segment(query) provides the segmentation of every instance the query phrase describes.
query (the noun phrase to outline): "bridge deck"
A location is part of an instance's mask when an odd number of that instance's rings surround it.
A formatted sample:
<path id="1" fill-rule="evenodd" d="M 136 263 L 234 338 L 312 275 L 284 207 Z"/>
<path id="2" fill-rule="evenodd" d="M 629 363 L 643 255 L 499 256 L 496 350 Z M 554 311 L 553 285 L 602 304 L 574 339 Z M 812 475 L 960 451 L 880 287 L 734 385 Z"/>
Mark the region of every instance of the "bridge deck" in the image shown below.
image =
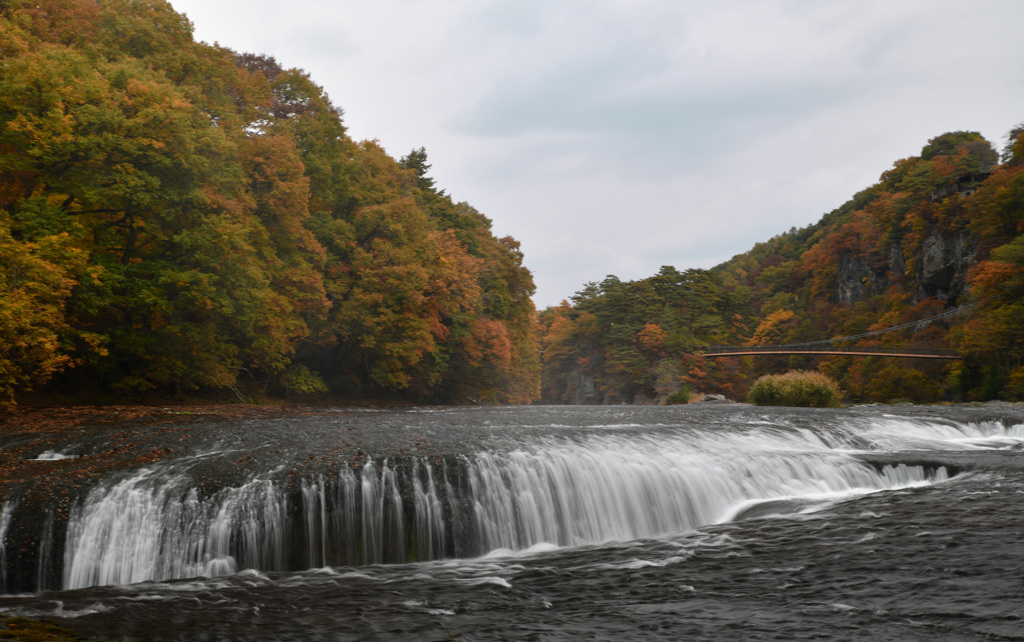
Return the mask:
<path id="1" fill-rule="evenodd" d="M 856 347 L 848 347 L 750 346 L 700 346 L 694 354 L 706 358 L 712 358 L 775 354 L 807 354 L 869 356 L 909 358 L 962 359 L 961 355 L 953 351 L 904 348 Z"/>

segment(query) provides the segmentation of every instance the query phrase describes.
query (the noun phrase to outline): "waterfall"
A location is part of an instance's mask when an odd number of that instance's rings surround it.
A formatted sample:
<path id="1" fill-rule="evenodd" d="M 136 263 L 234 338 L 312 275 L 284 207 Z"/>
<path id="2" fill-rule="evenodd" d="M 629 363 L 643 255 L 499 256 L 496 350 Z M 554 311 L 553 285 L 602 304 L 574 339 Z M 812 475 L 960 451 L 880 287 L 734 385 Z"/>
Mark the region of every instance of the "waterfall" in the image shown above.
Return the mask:
<path id="1" fill-rule="evenodd" d="M 231 574 L 246 569 L 287 571 L 342 565 L 391 564 L 482 555 L 495 550 L 523 550 L 539 544 L 574 546 L 656 537 L 732 520 L 813 510 L 857 494 L 935 483 L 949 478 L 941 464 L 901 465 L 899 452 L 1019 448 L 1024 438 L 1024 425 L 893 416 L 856 409 L 843 414 L 777 414 L 752 408 L 729 416 L 713 415 L 720 423 L 678 422 L 673 424 L 595 423 L 590 426 L 507 426 L 455 454 L 369 456 L 325 449 L 312 465 L 305 453 L 270 458 L 250 470 L 237 466 L 239 446 L 215 447 L 191 457 L 171 459 L 102 480 L 74 499 L 66 512 L 52 505 L 26 504 L 22 495 L 0 497 L 0 586 L 5 591 L 41 590 Z M 864 451 L 890 453 L 887 457 L 865 458 Z"/>
<path id="2" fill-rule="evenodd" d="M 544 542 L 570 546 L 613 540 L 626 540 L 688 530 L 724 520 L 738 504 L 787 497 L 832 496 L 911 485 L 929 481 L 926 471 L 919 467 L 886 467 L 879 473 L 849 456 L 819 448 L 819 452 L 806 452 L 816 442 L 794 434 L 790 442 L 803 441 L 803 453 L 780 451 L 777 437 L 757 450 L 750 449 L 749 436 L 745 439 L 748 451 L 738 458 L 733 437 L 726 436 L 710 439 L 719 447 L 713 452 L 703 449 L 699 440 L 661 437 L 600 438 L 498 455 L 483 452 L 469 468 L 474 510 L 481 549 L 520 549 Z"/>
<path id="3" fill-rule="evenodd" d="M 485 451 L 433 461 L 425 457 L 386 458 L 354 466 L 342 460 L 333 469 L 295 479 L 274 479 L 268 474 L 206 494 L 177 469 L 148 468 L 119 481 L 99 485 L 74 507 L 68 522 L 63 571 L 63 588 L 227 574 L 244 569 L 289 570 L 330 565 L 392 563 L 482 554 L 495 549 L 523 549 L 543 542 L 566 546 L 648 537 L 689 530 L 735 517 L 738 507 L 781 498 L 836 497 L 945 479 L 945 470 L 931 476 L 921 467 L 890 466 L 877 470 L 830 446 L 810 431 L 767 431 L 721 434 L 708 431 L 675 435 L 614 434 L 544 440 L 508 451 Z"/>
<path id="4" fill-rule="evenodd" d="M 17 505 L 17 501 L 9 500 L 0 504 L 0 590 L 7 593 L 7 569 L 6 538 L 7 532 L 12 520 L 12 515 Z"/>
<path id="5" fill-rule="evenodd" d="M 64 588 L 78 588 L 100 584 L 123 584 L 149 580 L 222 575 L 246 568 L 281 570 L 285 568 L 287 499 L 271 480 L 257 479 L 236 488 L 226 488 L 205 499 L 180 474 L 161 479 L 152 468 L 114 484 L 97 487 L 73 510 L 69 519 L 64 562 Z"/>
<path id="6" fill-rule="evenodd" d="M 118 482 L 97 487 L 73 510 L 69 522 L 64 564 L 64 588 L 228 574 L 246 568 L 281 570 L 339 564 L 398 563 L 413 559 L 432 559 L 445 556 L 446 528 L 443 505 L 431 464 L 418 460 L 412 463 L 412 484 L 406 473 L 385 459 L 382 463 L 367 462 L 358 476 L 350 466 L 341 466 L 331 478 L 322 474 L 300 481 L 298 506 L 293 506 L 286 483 L 259 478 L 235 488 L 226 488 L 203 498 L 182 473 L 162 477 L 153 467 Z M 408 546 L 406 510 L 413 514 L 414 545 Z M 305 551 L 299 559 L 290 547 L 298 531 Z M 407 508 L 402 489 L 412 486 L 412 504 Z"/>
<path id="7" fill-rule="evenodd" d="M 878 447 L 889 449 L 935 449 L 939 450 L 962 449 L 986 449 L 1019 446 L 1024 440 L 1024 424 L 1019 423 L 1007 426 L 1000 422 L 990 421 L 961 423 L 888 416 L 866 422 L 862 433 Z"/>
<path id="8" fill-rule="evenodd" d="M 366 464 L 362 478 L 362 563 L 381 563 L 385 561 L 405 561 L 400 551 L 404 551 L 403 540 L 403 509 L 402 498 L 398 487 L 396 471 L 389 467 L 386 458 L 382 465 L 381 472 L 378 477 L 373 462 Z"/>
<path id="9" fill-rule="evenodd" d="M 36 578 L 36 586 L 42 589 L 59 588 L 51 585 L 49 580 L 53 570 L 53 550 L 54 516 L 52 507 L 47 513 L 43 523 L 42 533 L 39 544 L 38 559 Z"/>

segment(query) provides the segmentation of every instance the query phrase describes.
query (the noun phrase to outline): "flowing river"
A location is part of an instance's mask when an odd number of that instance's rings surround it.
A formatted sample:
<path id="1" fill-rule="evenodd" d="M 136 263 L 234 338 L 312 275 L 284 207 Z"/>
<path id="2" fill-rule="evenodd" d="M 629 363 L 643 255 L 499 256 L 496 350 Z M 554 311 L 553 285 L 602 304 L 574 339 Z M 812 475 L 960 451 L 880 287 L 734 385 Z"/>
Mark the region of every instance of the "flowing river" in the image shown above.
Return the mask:
<path id="1" fill-rule="evenodd" d="M 54 620 L 82 634 L 117 640 L 313 640 L 836 639 L 937 640 L 1024 639 L 1024 409 L 1017 407 L 862 407 L 840 410 L 704 406 L 659 407 L 530 407 L 322 411 L 311 416 L 79 429 L 57 435 L 0 435 L 0 448 L 18 454 L 21 467 L 46 472 L 7 484 L 0 506 L 0 613 Z M 134 452 L 160 454 L 96 473 L 98 457 Z"/>

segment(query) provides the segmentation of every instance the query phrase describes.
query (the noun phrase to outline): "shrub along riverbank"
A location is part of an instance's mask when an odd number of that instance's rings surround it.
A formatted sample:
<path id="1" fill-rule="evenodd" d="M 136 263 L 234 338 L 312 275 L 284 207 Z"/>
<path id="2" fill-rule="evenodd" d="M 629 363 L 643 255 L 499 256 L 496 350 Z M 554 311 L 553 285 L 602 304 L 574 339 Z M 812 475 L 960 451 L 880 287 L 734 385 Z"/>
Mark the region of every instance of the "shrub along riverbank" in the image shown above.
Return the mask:
<path id="1" fill-rule="evenodd" d="M 762 376 L 752 385 L 747 398 L 756 405 L 767 406 L 788 406 L 833 408 L 841 406 L 842 396 L 836 382 L 829 377 L 819 372 L 794 371 L 783 374 Z"/>

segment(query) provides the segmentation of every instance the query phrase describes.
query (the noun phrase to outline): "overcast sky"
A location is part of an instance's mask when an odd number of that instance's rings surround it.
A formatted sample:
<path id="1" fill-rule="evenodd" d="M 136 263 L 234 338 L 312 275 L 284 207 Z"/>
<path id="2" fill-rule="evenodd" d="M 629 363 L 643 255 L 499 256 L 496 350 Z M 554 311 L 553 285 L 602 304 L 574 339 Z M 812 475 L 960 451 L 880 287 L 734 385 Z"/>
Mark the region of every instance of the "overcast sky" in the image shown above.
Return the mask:
<path id="1" fill-rule="evenodd" d="M 304 68 L 341 109 L 354 139 L 378 139 L 395 159 L 424 146 L 438 186 L 492 218 L 494 234 L 518 238 L 537 285 L 537 308 L 552 305 L 611 273 L 628 280 L 651 276 L 663 265 L 709 268 L 789 228 L 807 226 L 873 182 L 897 159 L 917 154 L 929 138 L 953 130 L 979 131 L 1001 150 L 1007 131 L 1024 120 L 1024 0 L 902 1 L 594 0 L 170 0 L 194 22 L 196 39 L 242 51 L 273 55 L 283 66 Z"/>

